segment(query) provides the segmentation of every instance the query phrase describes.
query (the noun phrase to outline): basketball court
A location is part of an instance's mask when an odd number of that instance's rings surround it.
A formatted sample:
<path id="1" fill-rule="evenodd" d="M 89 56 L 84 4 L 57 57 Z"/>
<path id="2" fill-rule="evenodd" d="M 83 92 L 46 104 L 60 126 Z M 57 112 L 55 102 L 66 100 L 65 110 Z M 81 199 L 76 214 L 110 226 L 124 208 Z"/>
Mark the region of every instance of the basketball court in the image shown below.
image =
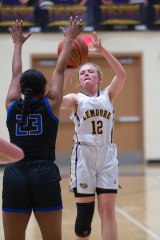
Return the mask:
<path id="1" fill-rule="evenodd" d="M 160 171 L 160 165 L 157 164 L 153 165 L 133 164 L 135 165 L 130 164 L 120 164 L 120 184 L 122 188 L 119 191 L 117 199 L 116 209 L 116 213 L 118 229 L 118 240 L 160 240 Z M 69 181 L 69 161 L 67 165 L 60 164 L 60 168 L 62 177 L 62 182 L 61 180 L 63 203 L 64 207 L 63 214 L 63 222 L 62 226 L 63 236 L 62 240 L 74 240 L 74 220 L 76 215 L 76 211 L 73 194 L 68 191 Z M 42 240 L 37 224 L 32 216 L 29 223 L 26 234 L 26 240 Z M 98 214 L 96 207 L 92 227 L 92 231 L 91 240 L 101 240 L 100 229 L 100 220 Z M 2 216 L 0 222 L 0 239 L 4 240 L 3 231 L 2 220 Z M 0 191 L 2 187 L 3 166 L 0 169 Z"/>
<path id="2" fill-rule="evenodd" d="M 120 151 L 119 159 L 120 161 L 120 184 L 122 188 L 119 191 L 116 204 L 116 214 L 118 230 L 118 240 L 160 240 L 160 164 L 145 164 L 144 156 L 143 113 L 142 71 L 142 57 L 140 53 L 135 54 L 129 53 L 127 54 L 121 54 L 116 56 L 124 66 L 128 76 L 128 80 L 120 97 L 115 106 L 117 114 L 115 121 L 115 139 Z M 73 194 L 69 192 L 69 157 L 72 145 L 73 125 L 68 119 L 69 114 L 65 112 L 61 114 L 61 121 L 58 134 L 57 143 L 57 152 L 58 156 L 61 160 L 59 164 L 62 178 L 61 184 L 62 190 L 63 205 L 64 205 L 62 226 L 63 240 L 74 240 L 74 223 L 76 215 L 76 209 Z M 53 67 L 56 63 L 56 57 L 51 54 L 33 54 L 31 62 L 32 68 L 42 71 L 49 80 L 52 73 Z M 26 240 L 42 240 L 40 232 L 33 216 L 32 215 L 26 233 Z M 90 240 L 101 240 L 100 225 L 100 221 L 96 206 L 92 227 L 92 232 Z M 101 57 L 96 56 L 92 56 L 89 60 L 96 63 L 101 66 L 104 71 L 104 75 L 110 79 L 112 73 Z M 70 92 L 75 91 L 75 84 L 69 82 L 65 90 Z M 0 219 L 0 240 L 4 240 L 3 232 L 2 217 Z M 3 166 L 0 169 L 0 190 L 2 191 Z M 62 144 L 62 139 L 65 139 L 65 144 Z"/>

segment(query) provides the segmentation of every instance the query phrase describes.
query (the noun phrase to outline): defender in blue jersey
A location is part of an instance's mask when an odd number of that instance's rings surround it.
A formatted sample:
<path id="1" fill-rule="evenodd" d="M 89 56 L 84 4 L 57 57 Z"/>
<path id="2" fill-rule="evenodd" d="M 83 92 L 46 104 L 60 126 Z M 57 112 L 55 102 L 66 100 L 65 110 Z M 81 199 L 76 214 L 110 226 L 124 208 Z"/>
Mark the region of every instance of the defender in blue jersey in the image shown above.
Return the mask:
<path id="1" fill-rule="evenodd" d="M 51 86 L 47 94 L 45 94 L 46 86 L 47 81 L 41 72 L 34 69 L 30 69 L 22 73 L 22 64 L 21 55 L 23 43 L 30 37 L 31 33 L 26 36 L 23 35 L 23 21 L 16 21 L 11 29 L 12 36 L 14 45 L 14 49 L 12 65 L 12 78 L 6 99 L 7 117 L 7 125 L 11 142 L 21 148 L 24 152 L 25 156 L 21 161 L 7 165 L 4 172 L 2 197 L 3 199 L 3 220 L 5 240 L 20 240 L 25 239 L 25 233 L 32 211 L 33 211 L 36 219 L 40 228 L 43 240 L 61 240 L 62 204 L 60 182 L 61 178 L 58 167 L 55 163 L 55 146 L 58 128 L 60 106 L 62 102 L 63 95 L 64 73 L 71 50 L 73 40 L 77 37 L 79 33 L 83 28 L 80 21 L 77 16 L 74 20 L 71 16 L 68 29 L 61 28 L 65 38 L 63 49 L 57 61 L 51 80 Z"/>
<path id="2" fill-rule="evenodd" d="M 126 78 L 126 74 L 124 69 L 118 60 L 107 50 L 102 46 L 101 41 L 94 31 L 92 40 L 95 51 L 103 56 L 114 72 L 115 74 L 110 84 L 106 88 L 101 91 L 100 89 L 100 85 L 102 81 L 102 76 L 99 67 L 91 63 L 87 63 L 80 67 L 78 77 L 78 83 L 82 90 L 82 93 L 71 93 L 63 97 L 62 109 L 71 109 L 71 118 L 74 122 L 75 126 L 74 143 L 71 159 L 70 182 L 70 189 L 74 191 L 76 199 L 77 211 L 77 215 L 75 225 L 76 240 L 84 239 L 88 240 L 91 233 L 91 225 L 94 212 L 95 198 L 95 194 L 97 194 L 98 205 L 98 209 L 101 220 L 101 230 L 102 240 L 117 240 L 117 230 L 115 214 L 115 208 L 116 196 L 119 185 L 118 182 L 118 170 L 117 149 L 116 145 L 113 141 L 114 113 L 113 103 L 123 86 Z"/>

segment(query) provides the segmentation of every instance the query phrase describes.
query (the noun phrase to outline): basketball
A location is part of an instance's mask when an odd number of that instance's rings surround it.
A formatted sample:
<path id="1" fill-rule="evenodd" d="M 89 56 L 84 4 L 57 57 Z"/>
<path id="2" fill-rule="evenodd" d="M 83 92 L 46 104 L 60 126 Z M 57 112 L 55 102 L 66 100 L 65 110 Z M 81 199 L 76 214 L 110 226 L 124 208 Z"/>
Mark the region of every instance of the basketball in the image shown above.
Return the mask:
<path id="1" fill-rule="evenodd" d="M 71 67 L 75 68 L 85 63 L 88 56 L 88 47 L 84 40 L 79 37 L 78 37 L 73 41 L 72 46 L 71 53 L 69 58 L 68 60 L 67 67 Z M 58 46 L 58 57 L 59 55 L 62 50 L 64 42 L 64 40 L 60 42 Z"/>

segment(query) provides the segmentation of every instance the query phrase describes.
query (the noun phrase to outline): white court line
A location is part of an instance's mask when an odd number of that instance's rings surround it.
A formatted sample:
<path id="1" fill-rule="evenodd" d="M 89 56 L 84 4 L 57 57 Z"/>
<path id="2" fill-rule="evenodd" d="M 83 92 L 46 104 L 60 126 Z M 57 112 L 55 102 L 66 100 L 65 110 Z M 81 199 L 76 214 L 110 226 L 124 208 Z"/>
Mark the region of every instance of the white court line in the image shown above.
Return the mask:
<path id="1" fill-rule="evenodd" d="M 160 237 L 158 236 L 147 227 L 128 214 L 128 213 L 121 208 L 117 207 L 116 206 L 116 211 L 128 220 L 137 226 L 141 229 L 146 233 L 152 237 L 153 239 L 154 240 L 160 240 Z"/>

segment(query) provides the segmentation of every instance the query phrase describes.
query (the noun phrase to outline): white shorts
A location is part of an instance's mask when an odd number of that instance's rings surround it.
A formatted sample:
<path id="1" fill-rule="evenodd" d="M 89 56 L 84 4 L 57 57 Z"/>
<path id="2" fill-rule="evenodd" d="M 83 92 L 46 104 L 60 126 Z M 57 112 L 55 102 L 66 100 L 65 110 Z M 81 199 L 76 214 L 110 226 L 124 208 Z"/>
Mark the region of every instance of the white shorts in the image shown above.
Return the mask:
<path id="1" fill-rule="evenodd" d="M 99 147 L 84 145 L 78 143 L 74 145 L 71 156 L 70 177 L 70 190 L 73 190 L 73 188 L 77 188 L 77 193 L 92 194 L 96 192 L 96 188 L 100 188 L 114 190 L 119 188 L 118 175 L 118 169 L 119 171 L 117 156 L 117 148 L 115 144 L 111 143 L 105 146 Z"/>

